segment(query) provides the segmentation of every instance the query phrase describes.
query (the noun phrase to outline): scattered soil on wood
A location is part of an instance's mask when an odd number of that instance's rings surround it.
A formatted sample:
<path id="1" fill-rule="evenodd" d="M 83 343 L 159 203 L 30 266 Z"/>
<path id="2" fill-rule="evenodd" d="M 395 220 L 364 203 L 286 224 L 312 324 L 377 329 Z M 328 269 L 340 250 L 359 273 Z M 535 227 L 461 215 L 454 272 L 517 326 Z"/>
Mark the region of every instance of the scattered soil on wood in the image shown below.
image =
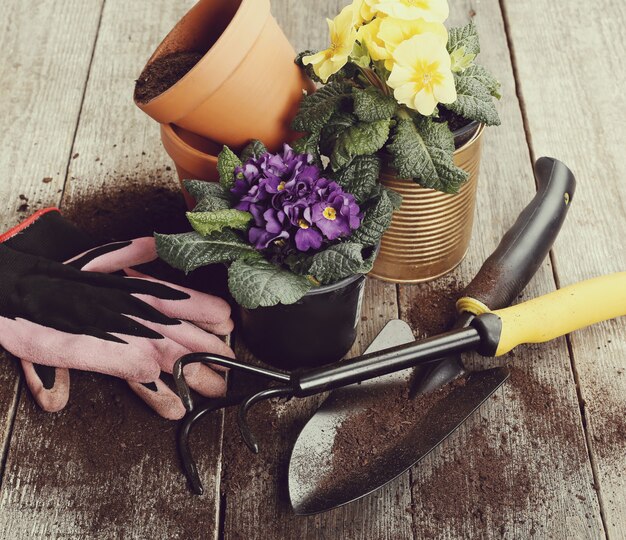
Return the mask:
<path id="1" fill-rule="evenodd" d="M 529 506 L 531 493 L 535 490 L 533 474 L 526 463 L 517 463 L 506 440 L 494 441 L 486 426 L 480 424 L 472 429 L 464 442 L 465 452 L 456 452 L 451 456 L 447 456 L 432 472 L 426 481 L 417 481 L 414 490 L 415 501 L 411 512 L 427 515 L 432 529 L 419 529 L 423 538 L 438 538 L 442 528 L 450 527 L 459 538 L 463 536 L 463 527 L 471 518 L 474 524 L 464 530 L 484 530 L 499 531 L 504 538 L 507 528 L 502 518 L 517 514 L 524 520 Z"/>
<path id="2" fill-rule="evenodd" d="M 464 286 L 453 277 L 445 277 L 430 283 L 416 284 L 411 287 L 411 296 L 413 300 L 406 316 L 407 321 L 418 338 L 433 336 L 450 329 L 457 316 L 456 309 L 456 302 L 459 298 Z"/>
<path id="3" fill-rule="evenodd" d="M 193 52 L 176 52 L 164 56 L 155 60 L 146 66 L 140 76 L 136 83 L 135 90 L 135 100 L 141 103 L 147 103 L 170 88 L 186 75 L 199 61 L 203 57 L 203 53 Z"/>
<path id="4" fill-rule="evenodd" d="M 167 176 L 163 169 L 157 169 L 152 173 L 129 173 L 117 178 L 112 175 L 101 188 L 72 199 L 63 208 L 63 214 L 98 242 L 102 243 L 132 239 L 144 236 L 151 236 L 155 232 L 166 234 L 173 234 L 190 231 L 191 227 L 185 215 L 187 209 L 179 186 L 172 181 L 169 186 L 164 180 Z M 150 275 L 185 286 L 229 298 L 226 281 L 226 268 L 222 265 L 215 265 L 199 269 L 187 275 L 161 261 L 156 261 L 147 265 L 141 266 L 140 270 Z"/>

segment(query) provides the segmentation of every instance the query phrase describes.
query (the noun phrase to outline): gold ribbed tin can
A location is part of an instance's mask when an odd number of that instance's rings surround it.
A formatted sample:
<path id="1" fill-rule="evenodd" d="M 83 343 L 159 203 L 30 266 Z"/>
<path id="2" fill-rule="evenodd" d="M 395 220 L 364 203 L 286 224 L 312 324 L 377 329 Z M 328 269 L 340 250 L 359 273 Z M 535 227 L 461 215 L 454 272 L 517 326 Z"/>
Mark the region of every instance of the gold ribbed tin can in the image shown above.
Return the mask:
<path id="1" fill-rule="evenodd" d="M 386 281 L 398 283 L 415 283 L 431 280 L 450 272 L 463 260 L 468 248 L 472 232 L 484 126 L 481 125 L 472 138 L 454 153 L 454 163 L 469 173 L 469 178 L 457 194 L 452 195 L 421 187 L 411 180 L 399 179 L 388 170 L 381 173 L 381 184 L 403 195 L 403 201 L 399 210 L 394 213 L 392 223 L 382 239 L 379 253 L 370 276 Z"/>

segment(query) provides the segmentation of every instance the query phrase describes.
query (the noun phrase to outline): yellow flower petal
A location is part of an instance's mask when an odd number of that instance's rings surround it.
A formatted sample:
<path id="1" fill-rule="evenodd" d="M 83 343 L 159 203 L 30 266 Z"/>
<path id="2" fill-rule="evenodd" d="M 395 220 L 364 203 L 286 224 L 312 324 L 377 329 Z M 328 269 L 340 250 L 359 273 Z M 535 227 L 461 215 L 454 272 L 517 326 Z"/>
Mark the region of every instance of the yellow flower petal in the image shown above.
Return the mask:
<path id="1" fill-rule="evenodd" d="M 425 88 L 424 88 L 416 94 L 414 98 L 413 108 L 417 110 L 421 114 L 425 116 L 429 116 L 433 114 L 434 111 L 437 104 L 437 101 L 432 92 L 429 91 Z"/>
<path id="2" fill-rule="evenodd" d="M 361 27 L 358 32 L 357 37 L 367 49 L 372 59 L 376 61 L 390 58 L 391 56 L 383 41 L 379 39 L 379 31 L 383 20 L 376 18 L 371 22 Z"/>
<path id="3" fill-rule="evenodd" d="M 390 16 L 400 19 L 409 20 L 423 19 L 430 22 L 436 22 L 443 23 L 447 18 L 449 14 L 449 8 L 447 0 L 379 0 L 379 3 L 373 5 L 375 9 Z"/>
<path id="4" fill-rule="evenodd" d="M 450 103 L 456 100 L 456 93 L 451 66 L 450 57 L 440 36 L 432 33 L 425 33 L 413 37 L 403 42 L 394 50 L 393 55 L 394 64 L 387 82 L 390 87 L 394 89 L 394 95 L 398 101 L 417 111 L 421 114 L 428 116 L 433 113 L 437 103 Z"/>

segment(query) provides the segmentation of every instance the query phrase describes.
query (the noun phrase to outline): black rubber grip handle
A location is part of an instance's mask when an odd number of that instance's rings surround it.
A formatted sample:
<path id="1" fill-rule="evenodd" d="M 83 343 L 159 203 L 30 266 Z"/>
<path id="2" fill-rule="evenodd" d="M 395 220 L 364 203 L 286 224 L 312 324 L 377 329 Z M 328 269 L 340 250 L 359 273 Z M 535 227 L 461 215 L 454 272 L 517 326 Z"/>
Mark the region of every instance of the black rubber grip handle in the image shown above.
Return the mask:
<path id="1" fill-rule="evenodd" d="M 504 236 L 494 253 L 487 259 L 476 276 L 462 294 L 480 301 L 493 310 L 508 307 L 523 290 L 546 258 L 560 230 L 569 209 L 576 187 L 575 177 L 566 165 L 554 158 L 542 157 L 535 163 L 535 173 L 538 186 L 538 193 L 522 212 L 513 226 Z"/>

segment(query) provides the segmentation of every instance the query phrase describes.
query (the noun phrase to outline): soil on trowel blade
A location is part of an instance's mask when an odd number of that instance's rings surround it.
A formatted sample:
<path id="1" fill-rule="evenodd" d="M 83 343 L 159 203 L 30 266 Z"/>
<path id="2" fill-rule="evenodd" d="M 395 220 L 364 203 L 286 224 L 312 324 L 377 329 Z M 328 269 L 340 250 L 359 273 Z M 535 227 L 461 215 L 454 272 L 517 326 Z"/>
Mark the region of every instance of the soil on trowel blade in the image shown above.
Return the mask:
<path id="1" fill-rule="evenodd" d="M 389 392 L 373 405 L 344 420 L 337 429 L 332 450 L 332 483 L 347 480 L 359 472 L 361 468 L 375 461 L 381 456 L 387 455 L 411 433 L 415 425 L 425 419 L 436 404 L 447 397 L 454 389 L 464 386 L 467 381 L 466 377 L 462 377 L 433 392 L 410 399 L 408 386 L 403 392 Z"/>
<path id="2" fill-rule="evenodd" d="M 193 52 L 176 52 L 164 56 L 155 60 L 146 66 L 136 82 L 135 91 L 135 100 L 141 103 L 147 103 L 170 88 L 186 75 L 199 61 L 203 57 L 203 53 Z"/>

